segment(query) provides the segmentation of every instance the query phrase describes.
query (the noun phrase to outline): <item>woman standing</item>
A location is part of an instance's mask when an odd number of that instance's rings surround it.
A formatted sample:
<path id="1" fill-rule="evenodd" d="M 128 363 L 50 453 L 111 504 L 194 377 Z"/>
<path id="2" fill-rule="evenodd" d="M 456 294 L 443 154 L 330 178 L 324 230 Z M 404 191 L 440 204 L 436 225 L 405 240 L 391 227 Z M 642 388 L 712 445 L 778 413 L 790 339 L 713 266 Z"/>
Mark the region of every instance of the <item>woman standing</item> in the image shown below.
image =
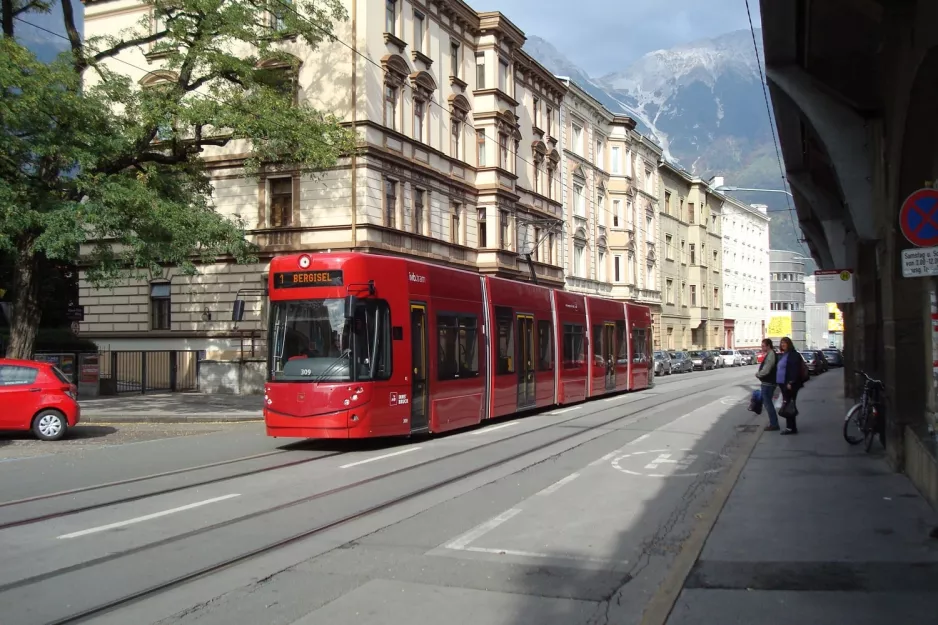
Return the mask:
<path id="1" fill-rule="evenodd" d="M 790 337 L 784 337 L 780 340 L 779 347 L 781 353 L 778 358 L 776 380 L 781 390 L 783 401 L 783 405 L 780 413 L 786 420 L 786 428 L 780 433 L 783 435 L 798 434 L 796 419 L 798 414 L 796 401 L 798 392 L 803 385 L 803 357 L 795 350 Z"/>
<path id="2" fill-rule="evenodd" d="M 764 429 L 768 431 L 776 431 L 780 430 L 778 418 L 773 401 L 777 377 L 777 358 L 771 339 L 766 338 L 762 342 L 763 360 L 755 375 L 760 380 L 762 403 L 769 417 L 769 425 Z"/>

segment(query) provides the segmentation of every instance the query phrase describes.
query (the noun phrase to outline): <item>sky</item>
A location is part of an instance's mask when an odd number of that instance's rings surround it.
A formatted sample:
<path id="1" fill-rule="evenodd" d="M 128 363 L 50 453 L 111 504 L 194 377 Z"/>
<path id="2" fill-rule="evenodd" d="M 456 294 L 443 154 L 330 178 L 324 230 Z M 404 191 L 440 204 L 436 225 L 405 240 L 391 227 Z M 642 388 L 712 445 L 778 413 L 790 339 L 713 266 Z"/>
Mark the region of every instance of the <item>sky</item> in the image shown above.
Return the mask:
<path id="1" fill-rule="evenodd" d="M 477 11 L 499 10 L 529 36 L 536 35 L 549 41 L 562 53 L 593 77 L 621 70 L 648 52 L 715 36 L 737 30 L 749 28 L 745 0 L 466 0 Z M 758 0 L 749 0 L 754 27 L 759 28 L 761 23 Z"/>

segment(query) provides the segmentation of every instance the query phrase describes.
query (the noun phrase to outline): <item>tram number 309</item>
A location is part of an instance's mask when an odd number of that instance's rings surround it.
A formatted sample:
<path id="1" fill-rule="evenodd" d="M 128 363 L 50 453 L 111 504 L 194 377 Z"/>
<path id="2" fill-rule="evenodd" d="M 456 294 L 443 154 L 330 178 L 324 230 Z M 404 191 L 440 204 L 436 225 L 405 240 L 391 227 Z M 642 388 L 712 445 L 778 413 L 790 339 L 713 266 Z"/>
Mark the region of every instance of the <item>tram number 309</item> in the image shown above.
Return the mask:
<path id="1" fill-rule="evenodd" d="M 396 405 L 404 405 L 409 403 L 409 398 L 407 394 L 390 393 L 389 404 L 393 406 Z"/>

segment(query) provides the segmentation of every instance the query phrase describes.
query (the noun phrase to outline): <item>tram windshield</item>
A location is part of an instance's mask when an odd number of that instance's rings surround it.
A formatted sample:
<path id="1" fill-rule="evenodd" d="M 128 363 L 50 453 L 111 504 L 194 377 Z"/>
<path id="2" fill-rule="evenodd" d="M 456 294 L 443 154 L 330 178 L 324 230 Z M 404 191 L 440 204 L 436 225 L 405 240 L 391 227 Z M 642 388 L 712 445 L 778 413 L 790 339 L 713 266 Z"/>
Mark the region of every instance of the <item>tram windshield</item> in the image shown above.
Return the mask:
<path id="1" fill-rule="evenodd" d="M 341 298 L 271 302 L 271 339 L 270 380 L 276 382 L 340 382 L 388 379 L 391 368 L 391 335 L 389 306 L 386 301 L 374 299 L 358 300 L 351 318 L 346 317 L 345 300 Z"/>

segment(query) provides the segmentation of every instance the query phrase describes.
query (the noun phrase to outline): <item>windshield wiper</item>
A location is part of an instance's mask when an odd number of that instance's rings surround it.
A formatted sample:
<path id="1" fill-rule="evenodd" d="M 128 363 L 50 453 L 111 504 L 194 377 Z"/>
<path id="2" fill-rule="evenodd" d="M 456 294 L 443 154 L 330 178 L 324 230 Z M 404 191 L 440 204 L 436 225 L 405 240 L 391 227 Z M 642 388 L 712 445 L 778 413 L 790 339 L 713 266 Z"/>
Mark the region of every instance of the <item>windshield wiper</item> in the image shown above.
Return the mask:
<path id="1" fill-rule="evenodd" d="M 320 375 L 320 376 L 313 382 L 317 384 L 322 382 L 336 367 L 342 363 L 343 359 L 350 355 L 351 349 L 347 347 Z"/>

